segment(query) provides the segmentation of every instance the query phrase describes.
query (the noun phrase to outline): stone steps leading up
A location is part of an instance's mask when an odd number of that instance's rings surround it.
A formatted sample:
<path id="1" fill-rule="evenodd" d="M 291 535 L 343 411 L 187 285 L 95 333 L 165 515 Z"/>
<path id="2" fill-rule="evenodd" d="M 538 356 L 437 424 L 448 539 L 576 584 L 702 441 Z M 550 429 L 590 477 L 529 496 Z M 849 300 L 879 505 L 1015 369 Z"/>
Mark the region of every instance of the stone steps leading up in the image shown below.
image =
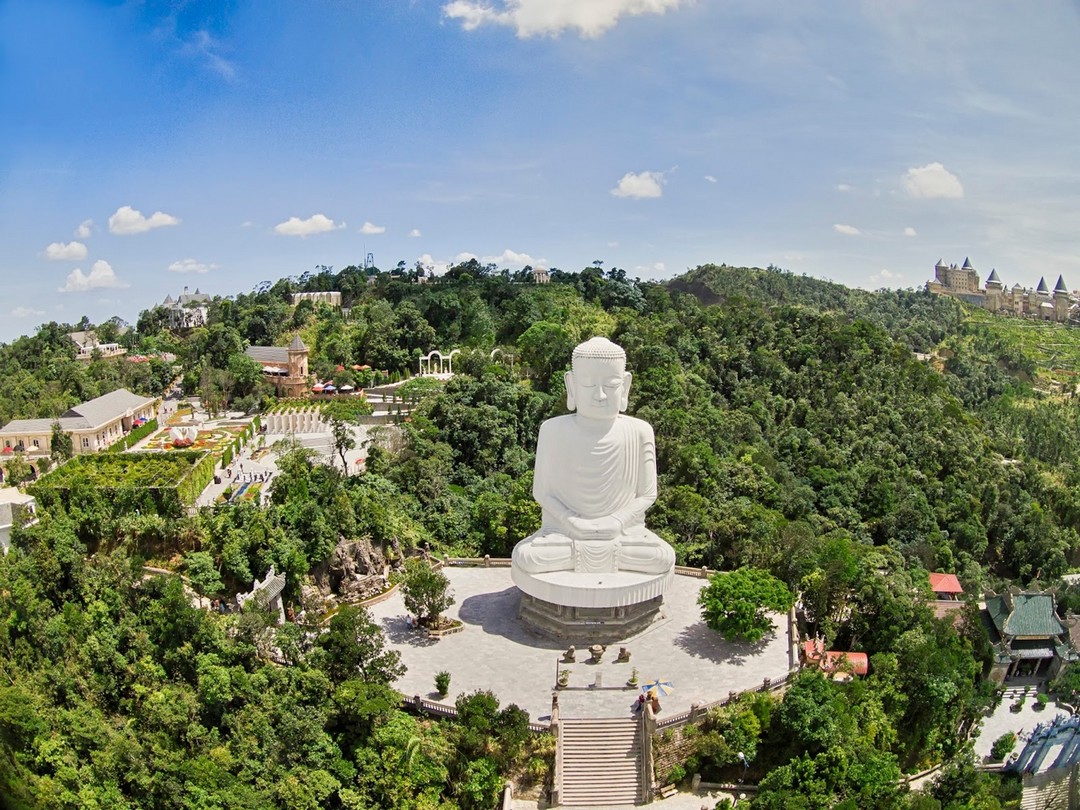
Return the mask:
<path id="1" fill-rule="evenodd" d="M 577 807 L 632 806 L 641 799 L 640 776 L 640 744 L 638 740 L 638 721 L 630 718 L 571 719 L 559 721 L 559 754 L 562 760 L 561 806 Z"/>

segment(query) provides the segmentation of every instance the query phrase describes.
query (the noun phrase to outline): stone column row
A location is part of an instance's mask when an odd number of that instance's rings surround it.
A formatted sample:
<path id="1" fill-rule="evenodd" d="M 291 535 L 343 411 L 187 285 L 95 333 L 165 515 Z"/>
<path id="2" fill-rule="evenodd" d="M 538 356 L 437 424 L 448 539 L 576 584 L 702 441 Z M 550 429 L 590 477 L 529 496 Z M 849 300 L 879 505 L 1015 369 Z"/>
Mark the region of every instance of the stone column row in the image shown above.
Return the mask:
<path id="1" fill-rule="evenodd" d="M 323 417 L 320 409 L 314 408 L 305 408 L 267 414 L 263 418 L 263 422 L 266 426 L 267 433 L 272 434 L 307 433 L 326 432 L 327 424 Z"/>

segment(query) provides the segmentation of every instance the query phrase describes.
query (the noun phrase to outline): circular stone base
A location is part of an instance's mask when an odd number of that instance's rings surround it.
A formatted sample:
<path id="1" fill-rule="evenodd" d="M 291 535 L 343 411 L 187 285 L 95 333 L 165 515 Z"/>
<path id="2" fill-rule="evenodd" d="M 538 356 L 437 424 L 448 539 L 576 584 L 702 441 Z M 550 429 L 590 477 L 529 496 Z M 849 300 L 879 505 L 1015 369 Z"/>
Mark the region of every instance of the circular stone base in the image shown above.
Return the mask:
<path id="1" fill-rule="evenodd" d="M 642 603 L 626 607 L 594 608 L 574 607 L 557 605 L 540 600 L 523 593 L 518 614 L 519 619 L 526 628 L 542 636 L 575 644 L 583 648 L 592 644 L 611 644 L 626 640 L 646 630 L 653 622 L 662 617 L 661 610 L 663 597 L 659 596 Z"/>
<path id="2" fill-rule="evenodd" d="M 544 636 L 580 645 L 586 642 L 608 644 L 627 639 L 642 632 L 660 617 L 664 593 L 674 578 L 674 570 L 661 574 L 647 574 L 627 572 L 598 573 L 556 572 L 530 575 L 514 567 L 511 578 L 522 592 L 518 618 L 529 629 Z"/>

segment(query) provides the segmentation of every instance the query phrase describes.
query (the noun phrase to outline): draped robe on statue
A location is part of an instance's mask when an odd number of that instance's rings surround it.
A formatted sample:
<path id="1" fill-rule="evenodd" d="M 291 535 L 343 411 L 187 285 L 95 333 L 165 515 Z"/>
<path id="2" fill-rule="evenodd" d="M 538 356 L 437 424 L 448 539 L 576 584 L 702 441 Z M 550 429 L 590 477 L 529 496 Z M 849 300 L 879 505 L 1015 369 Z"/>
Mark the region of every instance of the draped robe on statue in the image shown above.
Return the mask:
<path id="1" fill-rule="evenodd" d="M 553 571 L 603 572 L 628 571 L 664 574 L 674 563 L 674 553 L 670 546 L 644 526 L 645 511 L 656 499 L 655 439 L 649 423 L 622 414 L 609 423 L 569 415 L 546 420 L 539 432 L 533 494 L 542 507 L 542 525 L 540 531 L 518 544 L 513 553 L 515 565 L 532 574 Z M 589 520 L 613 517 L 621 528 L 614 537 L 601 539 L 585 537 L 570 523 L 571 516 Z"/>

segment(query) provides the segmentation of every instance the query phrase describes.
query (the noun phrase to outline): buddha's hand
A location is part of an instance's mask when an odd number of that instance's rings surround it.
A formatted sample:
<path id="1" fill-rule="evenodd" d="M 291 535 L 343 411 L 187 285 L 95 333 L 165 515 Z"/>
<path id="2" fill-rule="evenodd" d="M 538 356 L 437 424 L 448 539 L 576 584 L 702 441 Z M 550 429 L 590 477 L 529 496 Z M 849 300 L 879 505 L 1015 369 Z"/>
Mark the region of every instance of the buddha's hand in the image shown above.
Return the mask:
<path id="1" fill-rule="evenodd" d="M 577 516 L 572 516 L 567 519 L 574 539 L 585 540 L 612 540 L 621 535 L 623 531 L 622 523 L 612 516 L 606 516 L 595 519 L 588 519 Z"/>

